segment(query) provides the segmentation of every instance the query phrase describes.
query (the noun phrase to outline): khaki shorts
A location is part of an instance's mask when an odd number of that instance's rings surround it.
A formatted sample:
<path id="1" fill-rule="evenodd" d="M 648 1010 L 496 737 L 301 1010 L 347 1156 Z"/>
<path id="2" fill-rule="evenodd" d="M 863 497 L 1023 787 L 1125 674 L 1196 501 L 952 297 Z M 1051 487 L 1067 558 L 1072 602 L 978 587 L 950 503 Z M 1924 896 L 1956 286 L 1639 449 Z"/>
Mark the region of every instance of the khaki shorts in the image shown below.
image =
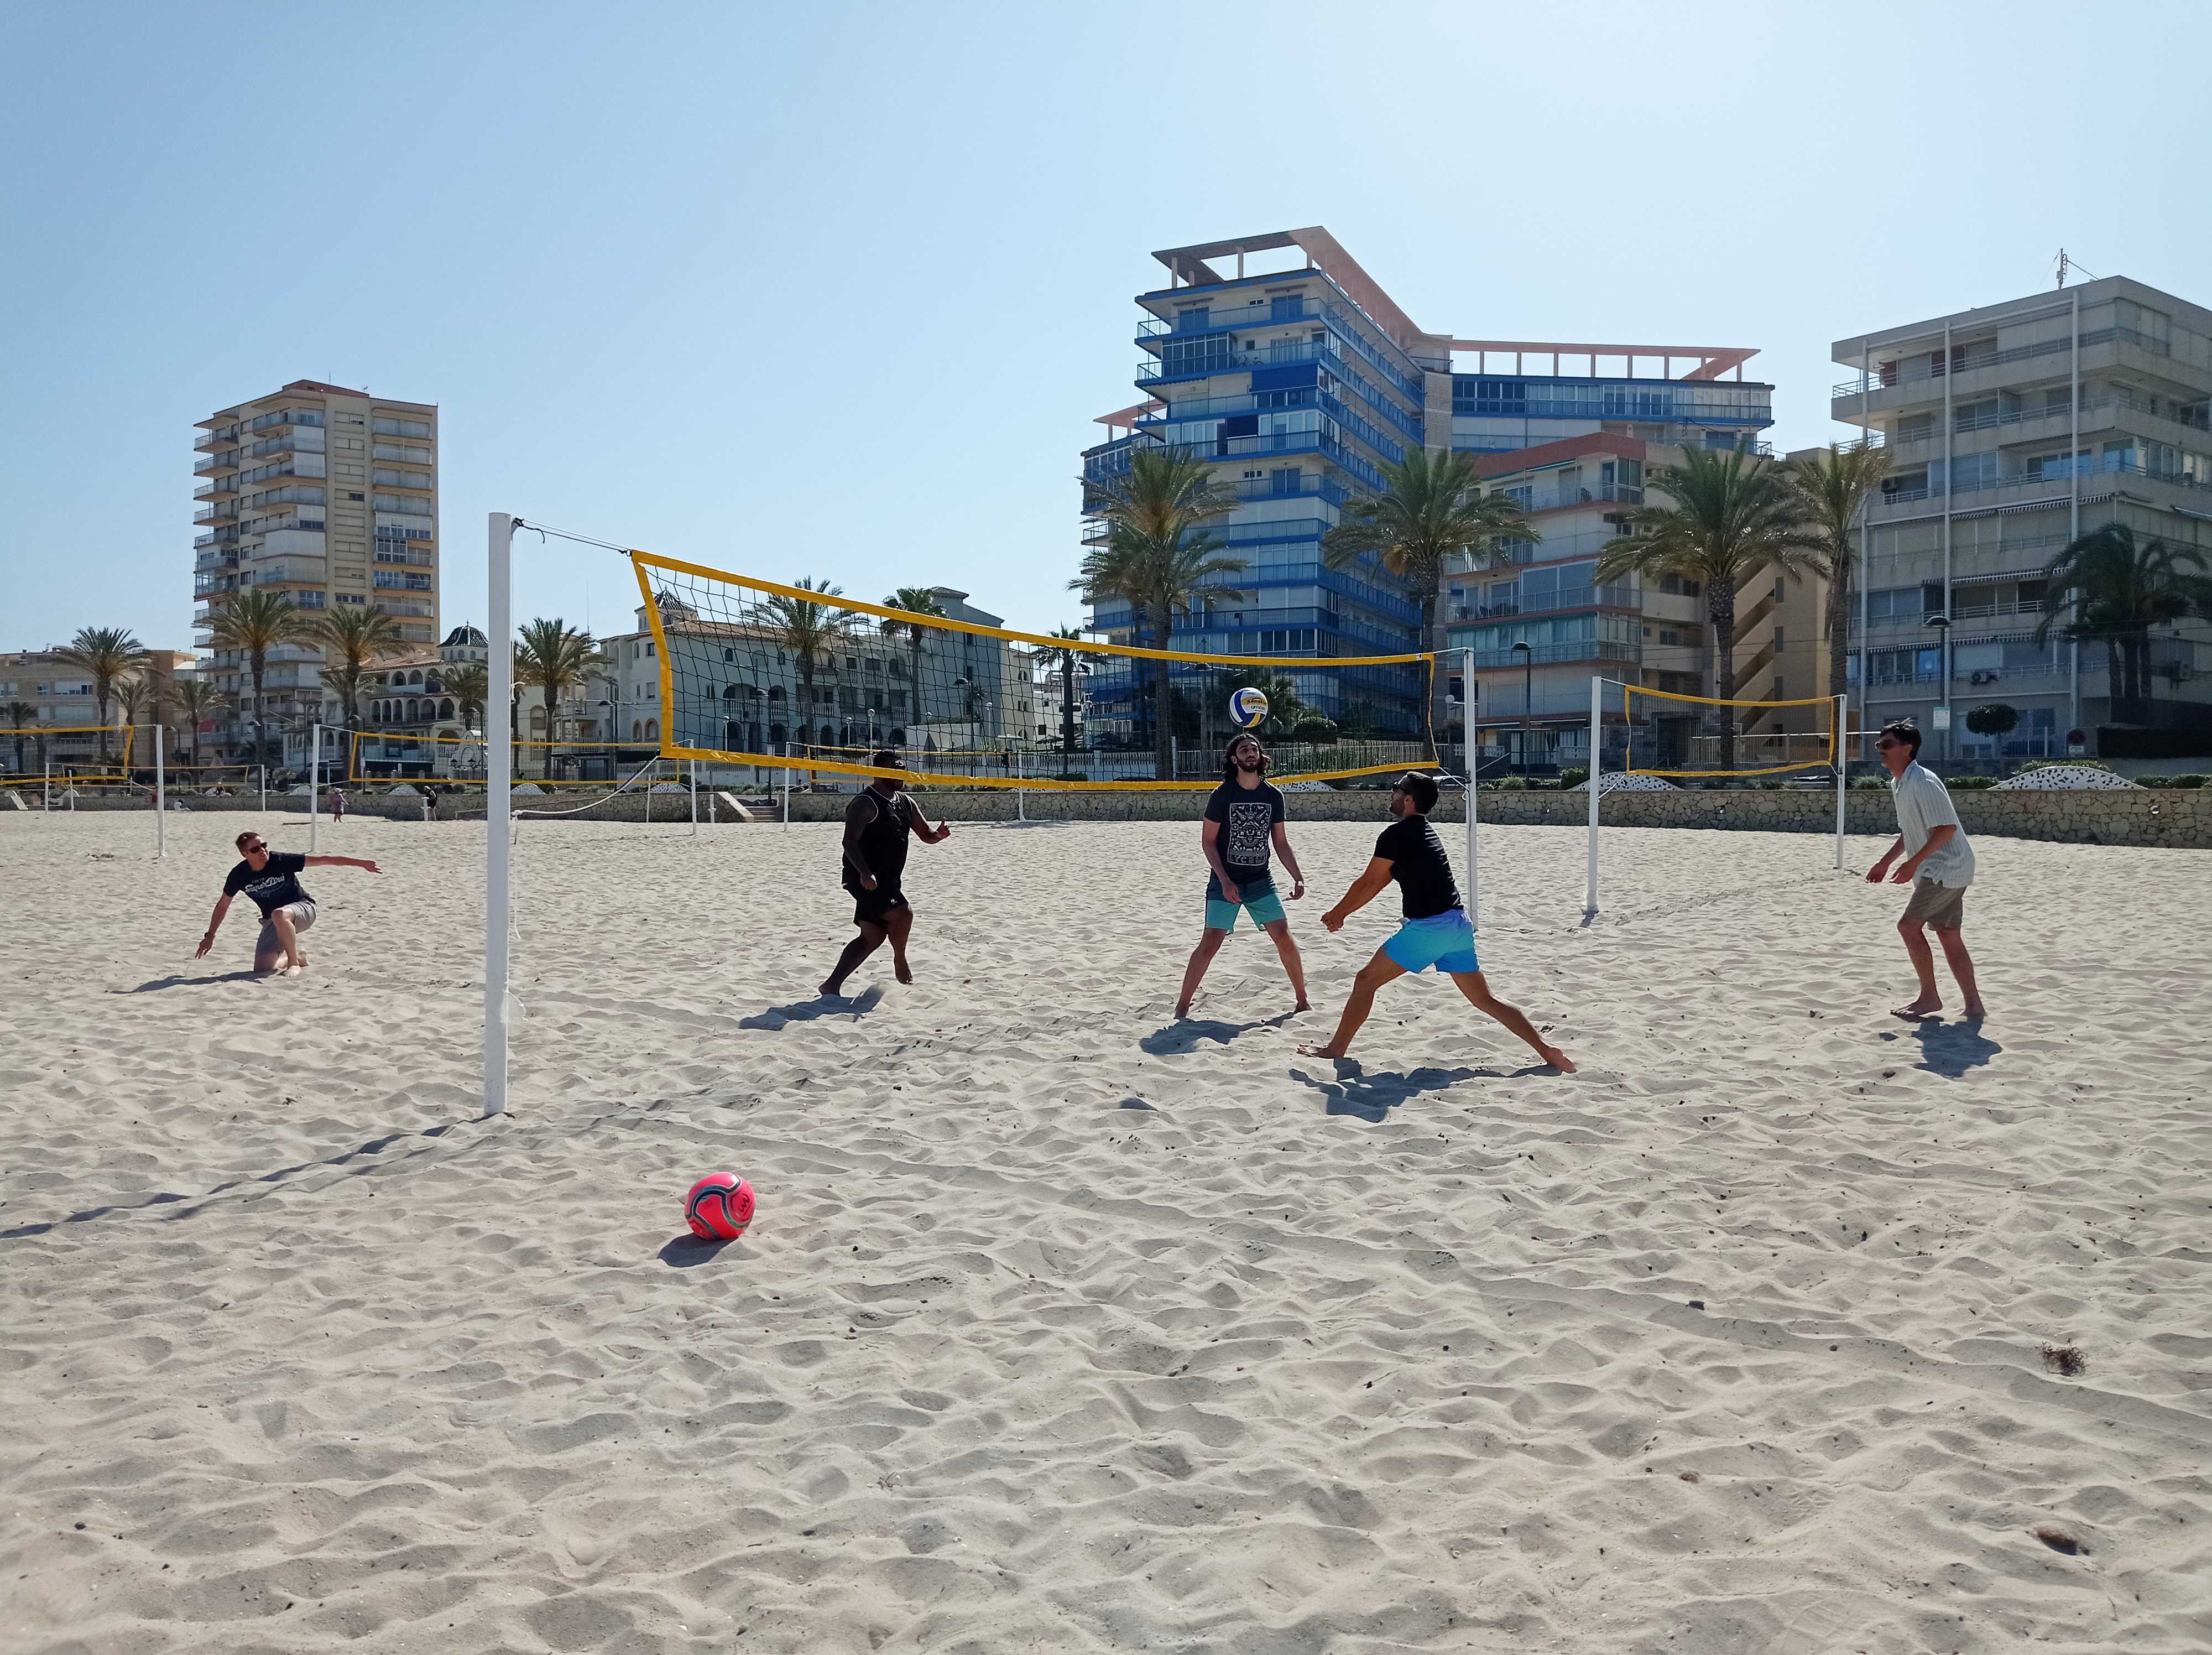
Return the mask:
<path id="1" fill-rule="evenodd" d="M 310 900 L 286 904 L 280 911 L 286 913 L 291 921 L 296 935 L 310 928 L 316 920 L 316 904 Z M 257 957 L 281 953 L 284 946 L 272 922 L 264 919 L 255 946 Z"/>
<path id="2" fill-rule="evenodd" d="M 1921 922 L 1939 931 L 1954 931 L 1962 928 L 1965 887 L 1951 887 L 1925 879 L 1916 882 L 1914 891 L 1902 916 L 1902 922 Z"/>

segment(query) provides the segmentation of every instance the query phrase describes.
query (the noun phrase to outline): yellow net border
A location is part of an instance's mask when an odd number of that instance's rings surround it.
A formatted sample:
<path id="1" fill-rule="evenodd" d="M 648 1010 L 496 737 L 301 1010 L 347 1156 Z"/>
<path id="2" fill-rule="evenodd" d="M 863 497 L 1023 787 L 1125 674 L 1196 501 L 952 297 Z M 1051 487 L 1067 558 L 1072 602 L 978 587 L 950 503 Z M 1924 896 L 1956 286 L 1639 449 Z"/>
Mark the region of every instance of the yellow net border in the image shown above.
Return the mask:
<path id="1" fill-rule="evenodd" d="M 661 754 L 667 758 L 879 779 L 891 777 L 924 786 L 1046 792 L 1212 792 L 1220 779 L 1071 781 L 1054 776 L 986 776 L 875 766 L 789 754 L 764 754 L 684 745 L 672 737 L 676 708 L 672 656 L 665 622 L 648 569 L 656 569 L 904 624 L 915 618 L 904 611 L 631 549 L 624 552 L 633 563 L 643 610 L 654 641 L 662 711 Z M 1024 643 L 1038 649 L 1236 668 L 1265 667 L 1304 670 L 1422 663 L 1435 671 L 1435 651 L 1350 657 L 1220 655 L 1171 651 L 1030 633 L 932 615 L 929 628 Z M 1443 770 L 1431 743 L 1428 755 L 1370 765 L 1270 776 L 1275 784 L 1345 780 L 1377 775 Z"/>
<path id="2" fill-rule="evenodd" d="M 1637 767 L 1633 757 L 1632 737 L 1626 745 L 1622 773 L 1668 777 L 1713 778 L 1783 774 L 1823 765 L 1834 767 L 1838 758 L 1840 733 L 1837 727 L 1835 698 L 1817 697 L 1758 701 L 1702 697 L 1621 683 L 1623 721 L 1632 731 L 1634 727 L 1632 697 L 1640 696 L 1698 705 L 1759 709 L 1820 706 L 1828 709 L 1827 750 L 1825 757 L 1799 760 L 1778 765 L 1728 769 L 1665 769 Z M 1762 738 L 1739 733 L 1738 740 L 1756 741 Z M 1815 735 L 1817 732 L 1790 733 Z"/>
<path id="3" fill-rule="evenodd" d="M 362 771 L 361 744 L 371 741 L 428 746 L 444 745 L 485 748 L 486 738 L 481 735 L 431 735 L 382 730 L 361 730 L 349 733 L 345 782 L 360 785 L 379 784 L 480 788 L 486 786 L 486 776 L 377 775 Z M 513 739 L 507 745 L 517 752 L 534 749 L 580 756 L 645 747 L 644 742 L 606 742 L 580 739 Z M 568 791 L 636 785 L 635 776 L 584 779 L 528 774 L 518 764 L 513 768 L 512 781 L 516 787 L 526 783 Z M 422 762 L 420 754 L 404 759 L 380 758 L 369 762 Z"/>
<path id="4" fill-rule="evenodd" d="M 48 782 L 92 785 L 123 785 L 131 783 L 131 757 L 137 726 L 34 726 L 0 727 L 0 764 L 14 758 L 15 740 L 20 737 L 27 745 L 60 736 L 100 737 L 103 733 L 121 738 L 121 751 L 103 759 L 95 753 L 83 758 L 56 758 L 49 751 L 50 771 L 0 771 L 0 787 L 34 787 Z M 95 768 L 76 769 L 77 764 Z"/>

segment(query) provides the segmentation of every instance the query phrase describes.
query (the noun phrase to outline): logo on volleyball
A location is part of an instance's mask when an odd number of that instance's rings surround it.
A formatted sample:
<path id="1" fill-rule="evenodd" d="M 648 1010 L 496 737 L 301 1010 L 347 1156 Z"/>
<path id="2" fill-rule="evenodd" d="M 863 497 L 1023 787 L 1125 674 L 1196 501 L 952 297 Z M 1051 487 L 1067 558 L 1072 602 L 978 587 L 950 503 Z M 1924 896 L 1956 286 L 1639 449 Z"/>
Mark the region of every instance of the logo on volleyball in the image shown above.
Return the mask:
<path id="1" fill-rule="evenodd" d="M 705 1241 L 735 1239 L 744 1234 L 754 1215 L 755 1194 L 747 1181 L 727 1171 L 709 1174 L 696 1181 L 685 1197 L 685 1217 L 694 1235 Z"/>
<path id="2" fill-rule="evenodd" d="M 1230 698 L 1230 714 L 1234 725 L 1240 729 L 1255 728 L 1267 717 L 1269 707 L 1266 695 L 1257 688 L 1245 687 L 1236 691 Z"/>

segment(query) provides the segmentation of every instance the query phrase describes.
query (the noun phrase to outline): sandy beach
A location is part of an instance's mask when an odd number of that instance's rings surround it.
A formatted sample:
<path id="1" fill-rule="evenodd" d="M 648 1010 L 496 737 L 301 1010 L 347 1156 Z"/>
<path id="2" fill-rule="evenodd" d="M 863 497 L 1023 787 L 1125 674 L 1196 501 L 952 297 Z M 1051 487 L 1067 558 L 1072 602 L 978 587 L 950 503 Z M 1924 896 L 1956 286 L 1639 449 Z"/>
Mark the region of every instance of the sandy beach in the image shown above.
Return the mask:
<path id="1" fill-rule="evenodd" d="M 1238 932 L 1188 1023 L 1170 1015 L 1204 883 L 1194 824 L 966 827 L 910 860 L 918 983 L 902 988 L 878 954 L 837 1003 L 812 994 L 850 930 L 832 829 L 526 823 L 516 851 L 514 1111 L 478 1119 L 483 825 L 326 823 L 319 849 L 382 863 L 305 876 L 321 908 L 304 977 L 249 981 L 252 915 L 242 900 L 209 961 L 191 958 L 243 825 L 304 849 L 306 827 L 239 815 L 178 816 L 157 865 L 147 816 L 0 816 L 0 1647 L 17 1655 L 477 1651 L 1744 1652 L 2201 1651 L 2212 1645 L 2211 859 L 2189 853 L 1984 839 L 1967 920 L 1991 1019 L 1908 1026 L 1885 1014 L 1912 992 L 1891 892 L 1837 873 L 1818 836 L 1607 829 L 1603 914 L 1582 925 L 1582 835 L 1534 826 L 1485 831 L 1481 953 L 1492 981 L 1583 1065 L 1554 1075 L 1432 977 L 1387 988 L 1351 1062 L 1301 1059 L 1396 912 L 1387 897 L 1331 938 L 1320 925 L 1382 825 L 1297 823 L 1291 828 L 1314 891 L 1291 909 L 1317 1007 L 1297 1019 L 1266 940 Z M 752 1232 L 719 1250 L 678 1241 L 685 1185 L 723 1168 L 760 1192 Z"/>

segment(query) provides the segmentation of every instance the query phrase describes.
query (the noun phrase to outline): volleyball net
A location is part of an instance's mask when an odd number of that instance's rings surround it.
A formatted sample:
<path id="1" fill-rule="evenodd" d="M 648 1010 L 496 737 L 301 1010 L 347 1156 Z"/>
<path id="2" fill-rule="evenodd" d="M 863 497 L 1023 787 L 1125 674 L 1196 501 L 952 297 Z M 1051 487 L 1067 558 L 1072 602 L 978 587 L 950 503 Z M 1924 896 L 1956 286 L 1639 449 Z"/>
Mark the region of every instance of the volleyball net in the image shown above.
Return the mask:
<path id="1" fill-rule="evenodd" d="M 1434 733 L 1436 655 L 1424 652 L 1328 658 L 1281 654 L 1205 654 L 1026 633 L 947 613 L 908 610 L 632 551 L 653 658 L 621 668 L 658 675 L 659 751 L 670 758 L 865 778 L 895 776 L 925 786 L 1109 791 L 1206 788 L 1220 781 L 1224 745 L 1241 729 L 1231 705 L 1238 691 L 1258 691 L 1267 711 L 1251 730 L 1269 746 L 1275 782 L 1327 782 L 1441 767 Z M 896 769 L 871 762 L 880 749 L 899 755 Z"/>
<path id="2" fill-rule="evenodd" d="M 1670 778 L 1720 778 L 1777 776 L 1835 767 L 1844 748 L 1839 701 L 1833 697 L 1772 700 L 1747 700 L 1700 697 L 1620 683 L 1620 704 L 1626 739 L 1623 773 Z"/>
<path id="3" fill-rule="evenodd" d="M 508 742 L 513 782 L 566 791 L 626 788 L 683 779 L 680 764 L 659 757 L 655 742 L 622 743 L 595 739 L 514 739 Z M 480 788 L 486 784 L 486 737 L 367 730 L 349 733 L 343 781 L 354 784 L 399 783 Z"/>
<path id="4" fill-rule="evenodd" d="M 48 782 L 84 784 L 121 784 L 131 782 L 134 727 L 33 725 L 21 727 L 0 727 L 0 786 L 35 787 Z"/>

